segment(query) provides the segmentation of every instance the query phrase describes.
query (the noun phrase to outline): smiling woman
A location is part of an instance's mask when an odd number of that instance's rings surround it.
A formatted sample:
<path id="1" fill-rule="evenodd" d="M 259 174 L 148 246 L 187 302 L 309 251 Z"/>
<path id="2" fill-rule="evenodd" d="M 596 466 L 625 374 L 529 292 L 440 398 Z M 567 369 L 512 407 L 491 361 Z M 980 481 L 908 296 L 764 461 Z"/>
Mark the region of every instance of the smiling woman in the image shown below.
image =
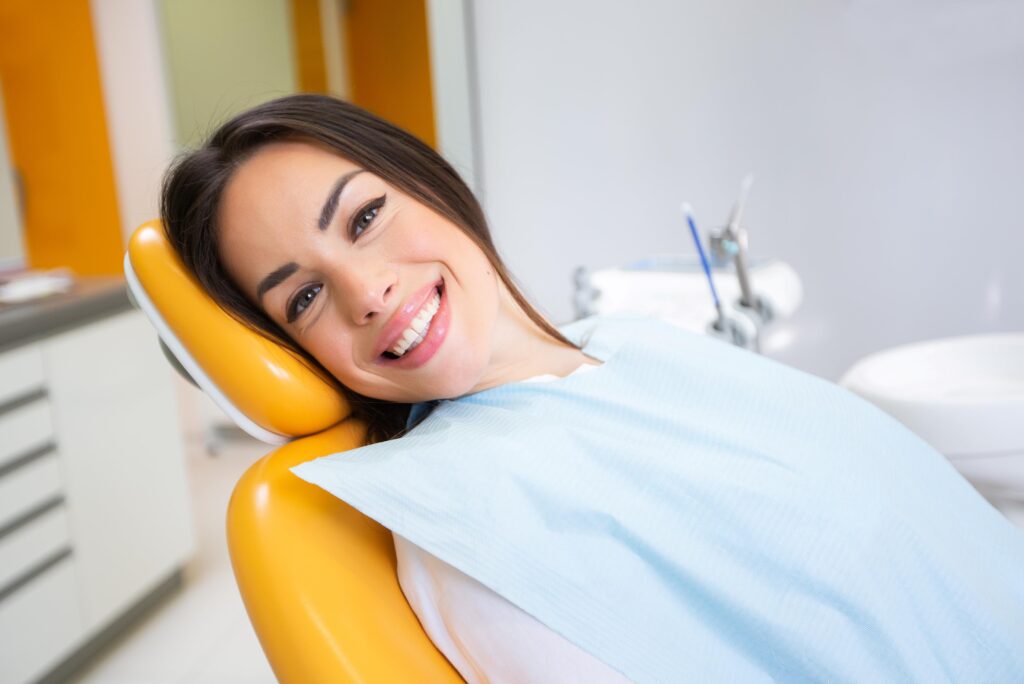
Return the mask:
<path id="1" fill-rule="evenodd" d="M 172 242 L 206 289 L 230 312 L 303 354 L 339 381 L 380 442 L 299 464 L 290 471 L 340 498 L 393 532 L 400 586 L 429 637 L 470 682 L 859 681 L 1022 681 L 1024 677 L 1024 540 L 936 451 L 893 419 L 831 383 L 703 336 L 685 333 L 658 321 L 586 319 L 556 331 L 521 295 L 497 256 L 477 201 L 447 163 L 417 139 L 351 105 L 324 97 L 298 96 L 263 104 L 224 125 L 202 148 L 183 157 L 167 176 L 162 213 Z"/>
<path id="2" fill-rule="evenodd" d="M 401 434 L 412 402 L 458 396 L 543 372 L 568 372 L 588 359 L 525 300 L 497 255 L 479 204 L 453 169 L 431 148 L 407 133 L 350 104 L 323 96 L 299 95 L 265 103 L 224 124 L 203 147 L 179 159 L 165 179 L 162 212 L 174 246 L 202 284 L 225 309 L 319 365 L 340 382 L 375 441 Z"/>

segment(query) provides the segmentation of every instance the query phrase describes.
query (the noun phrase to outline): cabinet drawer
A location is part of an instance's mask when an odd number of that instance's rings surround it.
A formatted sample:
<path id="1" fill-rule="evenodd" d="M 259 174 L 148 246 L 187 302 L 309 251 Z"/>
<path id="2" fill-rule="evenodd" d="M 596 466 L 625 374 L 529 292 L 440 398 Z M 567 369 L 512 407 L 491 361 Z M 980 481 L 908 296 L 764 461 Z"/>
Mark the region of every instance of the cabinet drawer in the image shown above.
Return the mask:
<path id="1" fill-rule="evenodd" d="M 23 684 L 34 681 L 61 661 L 78 645 L 83 636 L 83 625 L 72 557 L 66 557 L 14 592 L 0 601 L 0 682 L 7 684 Z"/>
<path id="2" fill-rule="evenodd" d="M 63 505 L 58 505 L 45 513 L 9 532 L 0 539 L 0 594 L 4 591 L 10 584 L 53 556 L 70 547 L 69 527 L 66 513 Z"/>
<path id="3" fill-rule="evenodd" d="M 42 398 L 10 411 L 0 414 L 0 468 L 21 456 L 36 449 L 41 448 L 54 441 L 54 431 L 48 403 L 46 399 Z"/>
<path id="4" fill-rule="evenodd" d="M 35 345 L 28 345 L 0 355 L 0 405 L 28 394 L 41 390 L 44 386 L 44 373 L 41 347 Z"/>
<path id="5" fill-rule="evenodd" d="M 0 474 L 0 530 L 14 520 L 43 504 L 60 496 L 62 492 L 60 468 L 57 453 L 51 451 L 4 474 Z"/>

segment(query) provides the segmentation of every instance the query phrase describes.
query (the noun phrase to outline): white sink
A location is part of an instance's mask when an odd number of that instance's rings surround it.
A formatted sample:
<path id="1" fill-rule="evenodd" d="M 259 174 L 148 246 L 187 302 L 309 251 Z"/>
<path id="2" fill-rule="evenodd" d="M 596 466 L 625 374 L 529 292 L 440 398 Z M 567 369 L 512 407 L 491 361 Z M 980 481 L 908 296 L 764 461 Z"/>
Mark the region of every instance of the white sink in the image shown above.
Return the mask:
<path id="1" fill-rule="evenodd" d="M 949 338 L 901 346 L 874 354 L 859 361 L 841 379 L 841 384 L 884 409 L 951 459 L 1024 455 L 1024 332 Z"/>
<path id="2" fill-rule="evenodd" d="M 696 257 L 664 255 L 624 268 L 611 268 L 585 272 L 582 282 L 577 282 L 577 308 L 582 315 L 601 314 L 636 313 L 655 316 L 684 329 L 707 334 L 710 325 L 717 317 L 707 280 L 700 261 Z M 802 303 L 803 292 L 800 277 L 789 264 L 773 259 L 752 259 L 749 268 L 751 288 L 771 309 L 773 322 L 778 322 L 790 318 Z M 758 333 L 754 323 L 737 305 L 741 294 L 733 268 L 713 268 L 713 277 L 725 314 L 736 321 L 749 336 Z M 780 327 L 770 323 L 761 328 L 761 352 L 774 352 L 790 342 Z"/>

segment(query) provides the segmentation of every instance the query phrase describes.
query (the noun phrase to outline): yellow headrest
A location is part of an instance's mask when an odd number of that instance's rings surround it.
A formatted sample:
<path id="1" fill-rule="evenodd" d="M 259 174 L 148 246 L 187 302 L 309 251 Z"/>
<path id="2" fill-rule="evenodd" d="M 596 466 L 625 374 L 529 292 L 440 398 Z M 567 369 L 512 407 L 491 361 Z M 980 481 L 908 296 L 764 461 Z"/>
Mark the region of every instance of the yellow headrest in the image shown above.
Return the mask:
<path id="1" fill-rule="evenodd" d="M 225 312 L 208 296 L 177 256 L 159 221 L 151 221 L 139 227 L 132 236 L 125 259 L 126 278 L 136 300 L 156 327 L 162 340 L 192 377 L 244 430 L 263 441 L 278 444 L 293 438 L 319 432 L 345 419 L 350 413 L 349 405 L 333 384 L 290 351 L 260 335 Z"/>

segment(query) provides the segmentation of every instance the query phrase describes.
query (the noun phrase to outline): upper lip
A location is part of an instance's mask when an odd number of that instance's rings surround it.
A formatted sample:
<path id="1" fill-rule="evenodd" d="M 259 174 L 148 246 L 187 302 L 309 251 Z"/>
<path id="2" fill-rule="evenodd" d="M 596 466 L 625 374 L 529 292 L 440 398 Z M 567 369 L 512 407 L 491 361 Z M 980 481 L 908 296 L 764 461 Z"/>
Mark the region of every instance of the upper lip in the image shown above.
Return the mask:
<path id="1" fill-rule="evenodd" d="M 378 357 L 393 347 L 398 341 L 403 333 L 410 325 L 415 316 L 421 311 L 436 289 L 443 284 L 443 280 L 439 278 L 438 280 L 409 295 L 401 304 L 381 331 L 375 352 Z"/>

